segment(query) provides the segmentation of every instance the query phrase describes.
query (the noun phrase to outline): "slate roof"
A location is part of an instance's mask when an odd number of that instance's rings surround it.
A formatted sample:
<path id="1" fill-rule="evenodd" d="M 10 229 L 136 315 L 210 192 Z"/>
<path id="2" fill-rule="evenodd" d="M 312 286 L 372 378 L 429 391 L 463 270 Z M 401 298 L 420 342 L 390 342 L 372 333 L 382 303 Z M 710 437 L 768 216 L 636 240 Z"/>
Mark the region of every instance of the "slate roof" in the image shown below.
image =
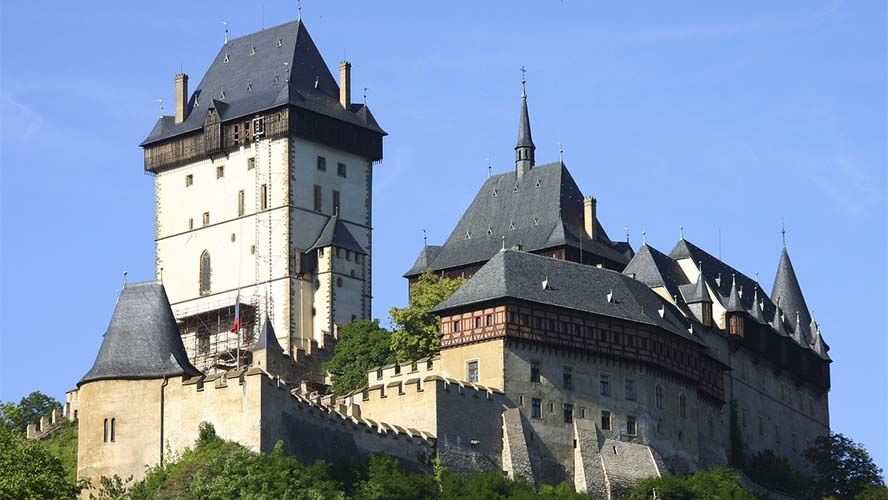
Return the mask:
<path id="1" fill-rule="evenodd" d="M 811 316 L 802 293 L 800 286 L 785 245 L 782 250 L 773 288 L 770 296 L 775 299 L 779 297 L 781 301 L 781 306 L 786 313 L 788 323 L 793 330 L 801 330 L 802 336 L 809 344 L 812 340 L 808 326 L 811 322 Z M 797 322 L 796 317 L 797 311 L 801 321 Z"/>
<path id="2" fill-rule="evenodd" d="M 406 277 L 419 275 L 424 273 L 430 269 L 430 264 L 438 255 L 442 247 L 433 245 L 425 245 L 423 249 L 420 253 L 412 267 L 402 276 Z"/>
<path id="3" fill-rule="evenodd" d="M 161 117 L 141 146 L 145 146 L 179 135 L 202 129 L 209 108 L 215 102 L 222 121 L 243 117 L 288 104 L 334 118 L 385 135 L 365 104 L 352 104 L 348 111 L 339 104 L 339 87 L 302 22 L 297 20 L 231 40 L 221 48 L 215 59 L 190 97 L 185 121 L 176 125 L 173 115 Z"/>
<path id="4" fill-rule="evenodd" d="M 517 140 L 516 149 L 524 147 L 527 148 L 535 149 L 535 146 L 532 140 L 530 122 L 527 104 L 527 98 L 526 93 L 523 93 L 522 98 L 522 102 L 520 116 L 518 142 Z"/>
<path id="5" fill-rule="evenodd" d="M 455 293 L 431 310 L 436 313 L 463 306 L 504 298 L 512 298 L 641 323 L 662 328 L 686 339 L 702 345 L 702 341 L 689 333 L 689 325 L 679 311 L 642 283 L 618 272 L 519 251 L 505 250 L 497 253 Z M 607 300 L 610 293 L 614 301 Z"/>
<path id="6" fill-rule="evenodd" d="M 687 278 L 676 261 L 656 249 L 645 243 L 639 249 L 622 273 L 627 276 L 634 274 L 635 279 L 651 288 L 664 287 L 668 290 L 671 297 L 678 294 L 682 286 L 689 285 Z"/>
<path id="7" fill-rule="evenodd" d="M 732 284 L 725 302 L 725 309 L 729 312 L 747 312 L 747 308 L 741 303 L 741 300 L 737 286 L 736 279 L 736 274 L 732 278 Z"/>
<path id="8" fill-rule="evenodd" d="M 283 349 L 277 339 L 272 323 L 267 319 L 266 319 L 260 331 L 260 333 L 253 347 L 253 351 L 264 349 L 269 349 L 283 352 Z"/>
<path id="9" fill-rule="evenodd" d="M 308 251 L 315 250 L 324 247 L 333 246 L 349 250 L 366 255 L 366 253 L 343 222 L 339 219 L 338 215 L 332 215 L 329 219 L 313 246 Z"/>
<path id="10" fill-rule="evenodd" d="M 761 324 L 768 324 L 768 322 L 765 318 L 762 311 L 761 305 L 761 300 L 759 297 L 759 288 L 757 285 L 754 291 L 753 300 L 750 308 L 748 312 L 752 318 L 756 321 Z"/>
<path id="11" fill-rule="evenodd" d="M 121 292 L 109 325 L 92 368 L 78 381 L 78 386 L 88 382 L 110 379 L 151 379 L 184 375 L 192 376 L 201 374 L 189 361 L 183 345 L 178 327 L 163 286 L 160 282 L 128 283 Z"/>
<path id="12" fill-rule="evenodd" d="M 531 168 L 520 179 L 514 171 L 493 176 L 487 179 L 445 243 L 428 266 L 434 271 L 485 262 L 499 252 L 504 244 L 508 248 L 518 245 L 530 252 L 567 245 L 582 249 L 615 262 L 625 264 L 630 258 L 614 247 L 600 223 L 596 220 L 598 240 L 592 241 L 586 236 L 583 224 L 583 195 L 564 164 L 560 161 Z M 409 270 L 405 277 L 414 275 Z"/>

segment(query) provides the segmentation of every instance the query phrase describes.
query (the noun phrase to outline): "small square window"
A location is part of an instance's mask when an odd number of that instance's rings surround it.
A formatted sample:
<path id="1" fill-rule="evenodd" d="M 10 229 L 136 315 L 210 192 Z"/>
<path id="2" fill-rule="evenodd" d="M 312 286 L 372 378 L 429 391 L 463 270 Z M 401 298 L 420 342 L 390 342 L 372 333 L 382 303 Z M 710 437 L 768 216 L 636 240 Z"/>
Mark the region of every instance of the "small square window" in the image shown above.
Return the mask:
<path id="1" fill-rule="evenodd" d="M 317 170 L 322 172 L 326 172 L 326 158 L 318 155 L 317 160 L 317 167 L 316 165 Z"/>
<path id="2" fill-rule="evenodd" d="M 492 326 L 493 324 L 493 316 L 492 314 L 488 314 L 487 316 L 486 314 L 486 326 Z"/>
<path id="3" fill-rule="evenodd" d="M 477 383 L 479 380 L 479 364 L 478 360 L 467 361 L 467 380 L 470 382 Z"/>
<path id="4" fill-rule="evenodd" d="M 253 157 L 247 159 L 247 170 L 251 170 L 255 168 L 255 158 Z"/>
<path id="5" fill-rule="evenodd" d="M 202 216 L 202 222 L 203 226 L 208 226 L 210 223 L 210 216 L 209 212 L 204 212 Z"/>
<path id="6" fill-rule="evenodd" d="M 550 414 L 555 414 L 554 403 L 550 401 L 548 404 L 548 409 Z"/>
<path id="7" fill-rule="evenodd" d="M 216 178 L 219 179 L 224 177 L 224 166 L 218 166 L 216 169 Z"/>
<path id="8" fill-rule="evenodd" d="M 194 222 L 193 218 L 189 218 L 188 223 L 188 228 L 189 230 L 193 230 L 194 228 Z"/>
<path id="9" fill-rule="evenodd" d="M 189 187 L 193 185 L 193 174 L 187 174 L 185 178 L 185 183 L 186 187 Z"/>
<path id="10" fill-rule="evenodd" d="M 339 177 L 346 178 L 347 176 L 347 168 L 346 164 L 342 163 L 338 163 L 337 166 L 337 174 Z"/>

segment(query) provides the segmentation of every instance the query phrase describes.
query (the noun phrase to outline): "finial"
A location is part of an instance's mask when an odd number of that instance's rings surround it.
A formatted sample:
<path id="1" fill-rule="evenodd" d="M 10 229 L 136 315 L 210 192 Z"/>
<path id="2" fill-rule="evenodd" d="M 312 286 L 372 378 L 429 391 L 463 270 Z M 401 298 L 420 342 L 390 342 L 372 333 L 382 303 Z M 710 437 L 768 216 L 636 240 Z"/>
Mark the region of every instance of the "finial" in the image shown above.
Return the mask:
<path id="1" fill-rule="evenodd" d="M 221 23 L 225 26 L 224 33 L 224 44 L 228 45 L 227 44 L 229 40 L 229 36 L 228 23 L 227 21 L 221 21 Z"/>
<path id="2" fill-rule="evenodd" d="M 526 70 L 524 66 L 522 65 L 521 69 L 522 75 L 522 98 L 526 98 L 527 97 L 526 92 Z"/>
<path id="3" fill-rule="evenodd" d="M 488 177 L 489 179 L 492 175 L 492 166 L 491 159 L 490 157 L 486 157 L 487 163 Z"/>
<path id="4" fill-rule="evenodd" d="M 759 285 L 759 273 L 757 270 L 755 273 L 755 277 L 756 287 L 760 286 Z"/>
<path id="5" fill-rule="evenodd" d="M 164 106 L 163 105 L 163 99 L 156 99 L 159 104 L 160 112 L 160 117 L 163 117 Z"/>
<path id="6" fill-rule="evenodd" d="M 366 107 L 367 101 L 367 92 L 368 88 L 364 86 L 363 91 L 363 102 Z"/>
<path id="7" fill-rule="evenodd" d="M 159 272 L 159 280 L 162 284 L 163 280 L 163 267 L 160 267 Z"/>
<path id="8" fill-rule="evenodd" d="M 127 282 L 127 271 L 124 271 L 123 274 L 123 288 L 126 288 Z"/>
<path id="9" fill-rule="evenodd" d="M 427 234 L 426 229 L 422 229 L 423 234 L 424 246 L 425 247 L 427 247 Z"/>
<path id="10" fill-rule="evenodd" d="M 683 242 L 684 238 L 683 226 L 684 225 L 680 226 L 680 240 L 682 240 Z"/>
<path id="11" fill-rule="evenodd" d="M 646 245 L 646 231 L 643 231 L 642 233 L 643 241 L 643 245 Z"/>
<path id="12" fill-rule="evenodd" d="M 786 240 L 785 233 L 786 235 L 785 223 L 783 217 L 781 217 L 781 231 L 783 246 L 784 250 L 786 247 Z"/>
<path id="13" fill-rule="evenodd" d="M 563 146 L 561 141 L 558 141 L 559 149 L 559 151 L 560 163 L 564 164 L 563 163 Z"/>
<path id="14" fill-rule="evenodd" d="M 301 21 L 301 15 L 302 11 L 301 0 L 297 0 L 297 12 L 298 10 L 297 17 L 297 21 Z"/>
<path id="15" fill-rule="evenodd" d="M 624 226 L 625 236 L 627 245 L 628 243 L 629 245 L 630 239 L 629 226 Z"/>
<path id="16" fill-rule="evenodd" d="M 698 260 L 698 266 L 700 274 L 702 275 L 703 269 L 703 264 L 701 259 L 699 262 Z"/>
<path id="17" fill-rule="evenodd" d="M 501 250 L 504 251 L 505 251 L 506 247 L 505 240 L 505 235 L 503 235 L 502 238 L 502 246 Z"/>
<path id="18" fill-rule="evenodd" d="M 285 67 L 285 76 L 286 74 L 285 80 L 288 84 L 289 81 L 290 73 L 289 63 L 287 62 L 283 62 L 283 64 Z"/>

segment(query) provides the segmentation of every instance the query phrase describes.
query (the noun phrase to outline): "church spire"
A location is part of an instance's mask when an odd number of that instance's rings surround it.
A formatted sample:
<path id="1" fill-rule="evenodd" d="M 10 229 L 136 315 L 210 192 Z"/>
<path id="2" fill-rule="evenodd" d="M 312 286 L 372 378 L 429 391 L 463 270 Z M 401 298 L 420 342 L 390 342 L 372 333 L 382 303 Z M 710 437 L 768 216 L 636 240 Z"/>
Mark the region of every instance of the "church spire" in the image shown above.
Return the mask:
<path id="1" fill-rule="evenodd" d="M 522 66 L 522 102 L 519 127 L 518 141 L 515 148 L 516 154 L 516 171 L 518 178 L 522 177 L 524 173 L 531 169 L 535 164 L 535 146 L 532 139 L 527 102 L 525 70 Z"/>
<path id="2" fill-rule="evenodd" d="M 800 287 L 797 277 L 785 246 L 783 246 L 777 272 L 775 278 L 774 285 L 771 293 L 771 297 L 779 297 L 782 301 L 781 305 L 784 311 L 788 311 L 791 315 L 794 310 L 798 312 L 798 320 L 795 315 L 788 316 L 789 321 L 794 330 L 806 329 L 811 321 L 811 317 Z"/>

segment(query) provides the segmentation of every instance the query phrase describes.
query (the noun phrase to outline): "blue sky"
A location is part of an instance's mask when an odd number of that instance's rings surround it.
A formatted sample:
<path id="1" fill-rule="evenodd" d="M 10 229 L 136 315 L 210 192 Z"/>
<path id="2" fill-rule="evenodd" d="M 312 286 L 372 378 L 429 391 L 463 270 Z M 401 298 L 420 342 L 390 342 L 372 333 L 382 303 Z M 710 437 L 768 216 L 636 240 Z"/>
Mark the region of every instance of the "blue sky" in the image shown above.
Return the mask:
<path id="1" fill-rule="evenodd" d="M 556 160 L 561 140 L 565 161 L 584 192 L 598 197 L 598 214 L 612 238 L 620 238 L 626 225 L 637 247 L 645 230 L 648 243 L 668 253 L 684 225 L 686 237 L 751 276 L 757 271 L 769 291 L 780 255 L 780 219 L 786 219 L 788 247 L 807 299 L 832 349 L 832 428 L 864 443 L 882 467 L 888 467 L 886 312 L 886 10 L 882 1 L 840 2 L 653 2 L 633 5 L 567 0 L 560 2 L 304 2 L 303 18 L 331 68 L 346 54 L 353 64 L 354 89 L 368 88 L 368 103 L 387 132 L 384 161 L 376 168 L 374 192 L 374 315 L 385 319 L 387 308 L 406 302 L 406 283 L 400 278 L 422 246 L 422 228 L 433 244 L 443 242 L 486 177 L 486 158 L 491 156 L 495 172 L 511 168 L 518 121 L 521 66 L 527 67 L 529 104 L 539 163 Z M 153 179 L 143 173 L 140 143 L 156 121 L 158 97 L 173 105 L 173 75 L 183 69 L 197 82 L 223 43 L 223 19 L 235 37 L 294 18 L 296 2 L 264 2 L 88 2 L 3 2 L 0 130 L 0 225 L 0 322 L 2 333 L 0 400 L 16 399 L 35 389 L 61 398 L 91 366 L 126 269 L 132 281 L 153 278 Z"/>

